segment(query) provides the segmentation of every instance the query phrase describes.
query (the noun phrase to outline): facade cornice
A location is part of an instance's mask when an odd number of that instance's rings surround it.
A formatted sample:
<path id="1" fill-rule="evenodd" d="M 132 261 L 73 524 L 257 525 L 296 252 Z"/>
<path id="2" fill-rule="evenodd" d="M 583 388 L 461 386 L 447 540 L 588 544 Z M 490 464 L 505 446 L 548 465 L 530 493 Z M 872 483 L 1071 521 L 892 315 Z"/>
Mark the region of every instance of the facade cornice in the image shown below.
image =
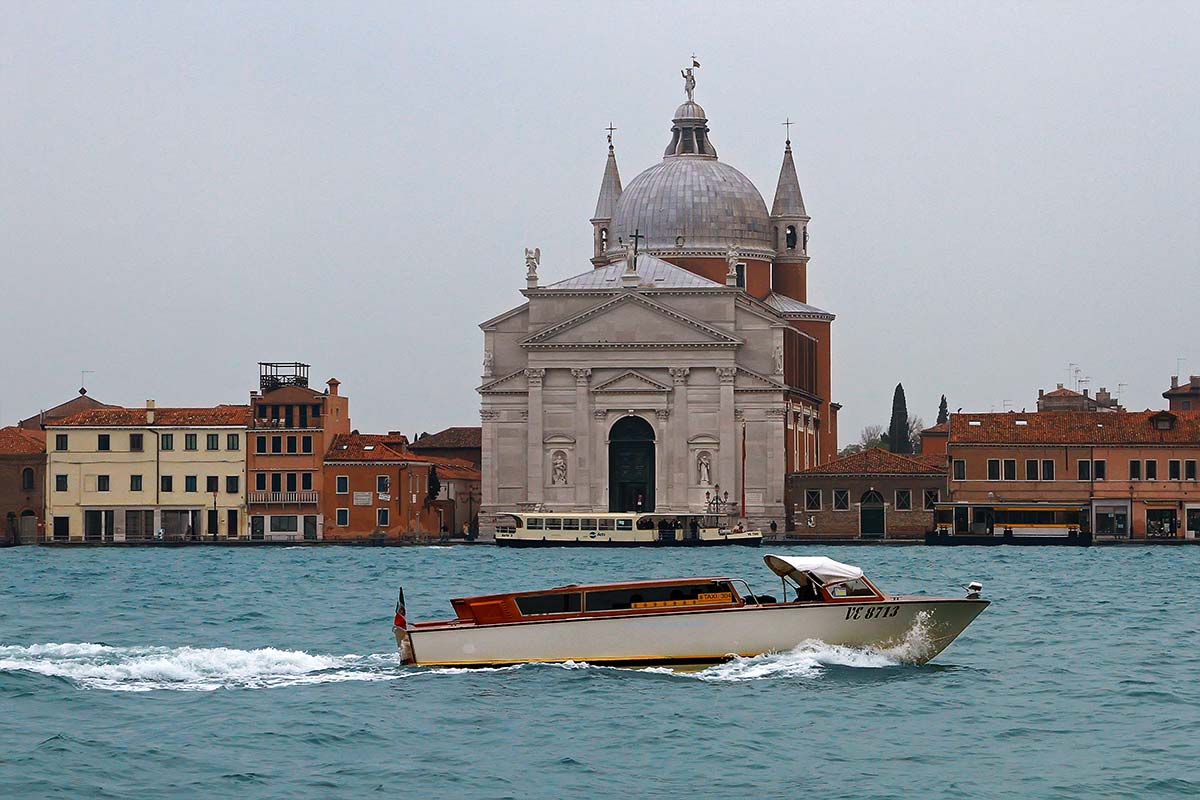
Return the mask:
<path id="1" fill-rule="evenodd" d="M 588 348 L 614 348 L 618 349 L 660 347 L 677 349 L 685 347 L 741 346 L 744 342 L 728 333 L 682 313 L 670 307 L 645 298 L 638 292 L 622 292 L 575 315 L 568 319 L 528 335 L 519 342 L 522 348 L 531 349 L 554 348 L 558 349 L 579 347 Z M 561 332 L 570 329 L 610 309 L 626 303 L 641 305 L 659 314 L 710 336 L 715 341 L 703 342 L 665 343 L 656 342 L 636 343 L 567 343 L 556 345 L 543 341 Z"/>

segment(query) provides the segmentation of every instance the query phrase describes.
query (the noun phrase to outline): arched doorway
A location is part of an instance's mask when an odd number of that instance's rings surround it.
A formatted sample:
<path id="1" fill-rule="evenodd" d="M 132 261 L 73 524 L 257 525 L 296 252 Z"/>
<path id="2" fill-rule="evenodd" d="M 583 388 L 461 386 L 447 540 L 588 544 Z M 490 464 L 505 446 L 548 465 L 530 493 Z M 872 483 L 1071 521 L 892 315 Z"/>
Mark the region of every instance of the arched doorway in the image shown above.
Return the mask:
<path id="1" fill-rule="evenodd" d="M 862 495 L 860 502 L 860 535 L 864 537 L 883 537 L 885 533 L 885 510 L 883 498 L 880 493 L 874 490 L 869 490 Z"/>
<path id="2" fill-rule="evenodd" d="M 653 428 L 646 420 L 636 416 L 626 416 L 616 422 L 609 432 L 609 510 L 615 512 L 632 511 L 653 511 L 655 507 L 655 436 Z"/>

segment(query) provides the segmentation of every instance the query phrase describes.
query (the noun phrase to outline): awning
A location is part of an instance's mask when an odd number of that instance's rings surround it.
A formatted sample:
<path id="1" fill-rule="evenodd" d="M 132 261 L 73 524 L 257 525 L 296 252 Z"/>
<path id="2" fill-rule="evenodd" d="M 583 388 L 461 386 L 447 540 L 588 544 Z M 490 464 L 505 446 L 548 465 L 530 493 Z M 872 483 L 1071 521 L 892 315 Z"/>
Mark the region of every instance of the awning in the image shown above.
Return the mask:
<path id="1" fill-rule="evenodd" d="M 859 567 L 842 563 L 824 556 L 806 557 L 783 556 L 768 554 L 764 556 L 764 561 L 771 570 L 781 577 L 792 577 L 795 581 L 800 582 L 799 577 L 802 573 L 809 573 L 824 584 L 863 577 L 863 571 Z"/>

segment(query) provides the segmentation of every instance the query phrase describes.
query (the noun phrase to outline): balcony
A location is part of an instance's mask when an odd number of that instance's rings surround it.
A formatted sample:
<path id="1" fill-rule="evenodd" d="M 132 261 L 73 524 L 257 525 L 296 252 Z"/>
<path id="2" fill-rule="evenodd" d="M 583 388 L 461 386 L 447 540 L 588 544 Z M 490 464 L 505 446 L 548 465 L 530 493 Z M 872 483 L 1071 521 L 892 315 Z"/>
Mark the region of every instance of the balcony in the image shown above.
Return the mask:
<path id="1" fill-rule="evenodd" d="M 283 492 L 250 491 L 247 496 L 249 505 L 264 504 L 287 505 L 316 505 L 319 501 L 319 493 L 315 491 Z"/>
<path id="2" fill-rule="evenodd" d="M 322 430 L 322 422 L 320 416 L 306 421 L 294 421 L 290 426 L 285 419 L 265 418 L 253 418 L 251 425 L 252 429 L 263 430 L 278 430 L 282 431 L 293 430 Z"/>

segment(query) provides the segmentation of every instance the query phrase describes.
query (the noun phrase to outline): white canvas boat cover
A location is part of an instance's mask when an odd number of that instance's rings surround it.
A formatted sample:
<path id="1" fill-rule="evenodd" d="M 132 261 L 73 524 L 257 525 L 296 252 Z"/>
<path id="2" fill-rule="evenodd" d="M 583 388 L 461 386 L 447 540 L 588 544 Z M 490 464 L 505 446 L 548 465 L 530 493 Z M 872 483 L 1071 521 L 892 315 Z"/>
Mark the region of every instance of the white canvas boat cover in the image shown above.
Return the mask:
<path id="1" fill-rule="evenodd" d="M 763 557 L 766 565 L 779 576 L 784 577 L 790 576 L 796 581 L 801 573 L 810 573 L 824 584 L 864 577 L 862 569 L 856 566 L 845 564 L 823 556 L 802 557 L 768 554 Z"/>

